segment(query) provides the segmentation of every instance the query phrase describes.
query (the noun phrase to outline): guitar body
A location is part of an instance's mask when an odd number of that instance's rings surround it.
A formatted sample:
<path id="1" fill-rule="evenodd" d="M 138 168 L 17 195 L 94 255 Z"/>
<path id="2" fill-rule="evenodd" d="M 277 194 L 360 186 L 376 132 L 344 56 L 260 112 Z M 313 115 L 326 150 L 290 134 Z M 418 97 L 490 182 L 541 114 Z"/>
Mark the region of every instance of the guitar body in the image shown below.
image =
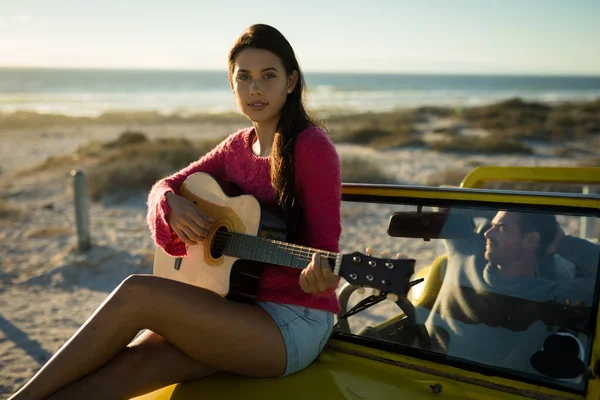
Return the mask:
<path id="1" fill-rule="evenodd" d="M 204 213 L 215 221 L 211 231 L 203 243 L 187 247 L 187 257 L 174 257 L 167 254 L 162 248 L 158 247 L 155 254 L 153 273 L 155 275 L 205 288 L 229 299 L 238 301 L 253 302 L 256 298 L 258 280 L 265 264 L 225 255 L 221 251 L 223 243 L 222 237 L 217 236 L 217 232 L 227 231 L 277 240 L 285 240 L 287 233 L 286 225 L 283 219 L 275 213 L 263 208 L 252 195 L 228 196 L 213 177 L 205 173 L 196 173 L 188 177 L 181 186 L 179 195 L 195 203 Z"/>
<path id="2" fill-rule="evenodd" d="M 270 209 L 262 205 L 251 195 L 234 195 L 225 191 L 213 177 L 205 173 L 195 173 L 186 178 L 180 189 L 180 195 L 195 204 L 205 214 L 214 220 L 211 230 L 202 243 L 187 247 L 187 257 L 174 257 L 167 254 L 159 246 L 155 252 L 154 269 L 155 275 L 208 289 L 228 299 L 247 302 L 256 301 L 258 281 L 265 264 L 302 269 L 310 265 L 313 253 L 318 252 L 327 259 L 335 275 L 342 277 L 353 285 L 374 287 L 386 294 L 404 297 L 412 285 L 419 283 L 409 281 L 414 271 L 415 259 L 385 259 L 357 252 L 342 254 L 286 242 L 288 234 L 285 221 L 282 217 L 283 212 L 276 206 Z"/>

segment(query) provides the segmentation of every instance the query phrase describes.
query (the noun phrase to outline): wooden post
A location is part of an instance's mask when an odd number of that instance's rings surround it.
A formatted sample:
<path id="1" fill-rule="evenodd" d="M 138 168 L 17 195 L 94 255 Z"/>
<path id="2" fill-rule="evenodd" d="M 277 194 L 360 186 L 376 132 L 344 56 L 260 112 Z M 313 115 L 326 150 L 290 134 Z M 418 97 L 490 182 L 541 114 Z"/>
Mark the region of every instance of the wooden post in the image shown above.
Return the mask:
<path id="1" fill-rule="evenodd" d="M 73 179 L 74 198 L 75 210 L 75 217 L 77 229 L 77 234 L 78 250 L 82 252 L 88 251 L 91 247 L 91 243 L 89 219 L 89 212 L 87 202 L 87 195 L 85 177 L 84 173 L 80 170 L 74 170 L 70 172 Z"/>

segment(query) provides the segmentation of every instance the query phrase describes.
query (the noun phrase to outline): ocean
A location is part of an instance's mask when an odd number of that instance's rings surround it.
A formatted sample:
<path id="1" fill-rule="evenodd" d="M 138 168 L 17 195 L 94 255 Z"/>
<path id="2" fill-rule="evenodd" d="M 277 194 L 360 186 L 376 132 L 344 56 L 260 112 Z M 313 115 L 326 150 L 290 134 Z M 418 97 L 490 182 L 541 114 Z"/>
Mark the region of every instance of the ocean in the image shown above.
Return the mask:
<path id="1" fill-rule="evenodd" d="M 236 105 L 229 85 L 226 71 L 101 70 L 89 69 L 5 68 L 0 68 L 0 112 L 29 111 L 80 116 L 96 116 L 109 111 L 155 111 L 168 114 L 218 113 L 236 111 Z M 587 101 L 600 99 L 600 77 L 542 76 L 450 75 L 322 73 L 305 73 L 308 90 L 309 108 L 324 112 L 349 112 L 388 111 L 400 108 L 423 106 L 467 107 L 487 104 L 515 97 L 526 100 L 553 103 L 569 101 Z"/>

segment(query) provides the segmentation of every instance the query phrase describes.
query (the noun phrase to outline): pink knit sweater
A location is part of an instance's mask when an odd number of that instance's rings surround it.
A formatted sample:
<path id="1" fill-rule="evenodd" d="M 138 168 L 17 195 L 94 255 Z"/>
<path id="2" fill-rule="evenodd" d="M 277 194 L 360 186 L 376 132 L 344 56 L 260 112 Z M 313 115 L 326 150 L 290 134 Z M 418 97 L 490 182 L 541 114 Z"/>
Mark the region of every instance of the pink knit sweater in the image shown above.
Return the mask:
<path id="1" fill-rule="evenodd" d="M 244 193 L 253 195 L 261 204 L 276 204 L 276 198 L 270 180 L 270 167 L 269 158 L 256 156 L 251 149 L 252 141 L 255 137 L 253 128 L 246 128 L 232 134 L 206 155 L 182 170 L 157 182 L 149 193 L 147 219 L 154 241 L 171 256 L 186 256 L 186 247 L 167 223 L 166 216 L 170 212 L 166 199 L 166 192 L 178 194 L 178 190 L 185 178 L 196 172 L 207 172 L 218 180 L 225 179 L 236 183 Z M 297 244 L 339 253 L 339 240 L 341 232 L 340 210 L 341 202 L 341 171 L 339 158 L 333 144 L 324 132 L 316 127 L 310 127 L 297 136 L 295 151 L 295 182 L 298 198 L 304 213 L 305 226 Z M 268 301 L 296 305 L 338 313 L 340 309 L 334 290 L 316 294 L 306 294 L 299 285 L 300 269 L 268 265 L 259 279 L 258 288 L 258 301 Z"/>

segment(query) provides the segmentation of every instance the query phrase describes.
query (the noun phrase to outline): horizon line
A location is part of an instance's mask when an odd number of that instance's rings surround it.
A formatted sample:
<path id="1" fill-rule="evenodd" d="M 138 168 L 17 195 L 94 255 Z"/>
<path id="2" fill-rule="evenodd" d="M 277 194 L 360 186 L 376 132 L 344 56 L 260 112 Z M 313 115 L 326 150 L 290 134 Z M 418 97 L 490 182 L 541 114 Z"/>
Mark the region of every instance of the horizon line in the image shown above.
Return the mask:
<path id="1" fill-rule="evenodd" d="M 422 75 L 426 76 L 433 75 L 462 76 L 520 76 L 525 77 L 529 76 L 534 77 L 567 77 L 600 78 L 600 73 L 562 72 L 468 72 L 456 72 L 446 71 L 430 72 L 404 71 L 380 71 L 358 70 L 354 71 L 334 70 L 325 70 L 303 69 L 303 74 L 310 74 L 314 73 L 318 74 L 375 75 Z M 79 70 L 102 71 L 163 72 L 211 72 L 228 73 L 227 69 L 205 68 L 172 67 L 168 68 L 154 67 L 145 68 L 143 67 L 129 67 L 75 66 L 14 66 L 10 65 L 6 66 L 0 65 L 0 70 L 16 69 L 27 70 Z"/>

